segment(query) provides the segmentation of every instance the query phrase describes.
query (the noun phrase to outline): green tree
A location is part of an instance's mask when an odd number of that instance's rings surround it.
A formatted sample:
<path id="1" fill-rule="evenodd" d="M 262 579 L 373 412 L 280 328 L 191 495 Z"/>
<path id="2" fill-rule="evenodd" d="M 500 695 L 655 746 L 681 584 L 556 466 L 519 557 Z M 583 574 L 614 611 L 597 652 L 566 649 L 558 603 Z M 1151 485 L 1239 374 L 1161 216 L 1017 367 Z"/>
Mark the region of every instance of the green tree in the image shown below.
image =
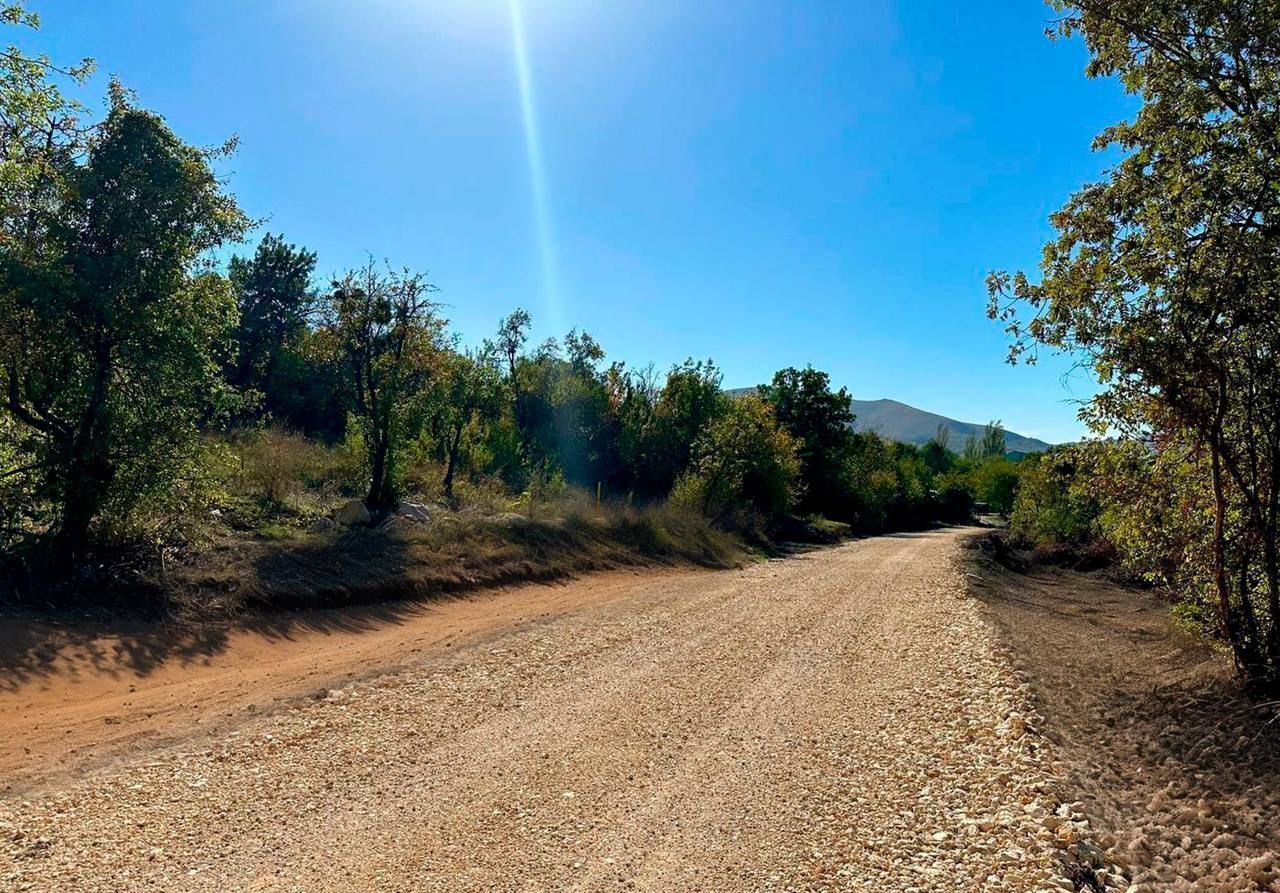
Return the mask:
<path id="1" fill-rule="evenodd" d="M 656 450 L 661 457 L 655 467 L 654 487 L 669 488 L 678 476 L 690 468 L 694 459 L 694 446 L 701 435 L 713 422 L 723 416 L 730 405 L 722 390 L 723 375 L 711 359 L 699 361 L 688 359 L 670 369 L 655 406 L 657 446 Z"/>
<path id="2" fill-rule="evenodd" d="M 93 128 L 83 122 L 85 107 L 63 94 L 63 85 L 80 87 L 94 70 L 94 63 L 87 59 L 69 69 L 57 66 L 46 56 L 30 56 L 11 46 L 0 54 L 0 232 L 5 252 L 39 250 L 44 244 L 49 222 L 63 207 L 66 182 Z M 39 16 L 26 10 L 22 2 L 0 2 L 0 24 L 38 29 Z"/>
<path id="3" fill-rule="evenodd" d="M 954 469 L 956 457 L 948 448 L 951 430 L 942 424 L 938 424 L 935 434 L 922 448 L 922 458 L 933 474 L 938 475 L 947 473 Z"/>
<path id="4" fill-rule="evenodd" d="M 91 139 L 85 163 L 63 170 L 63 197 L 36 243 L 0 254 L 0 338 L 6 403 L 39 466 L 41 496 L 56 507 L 51 527 L 62 554 L 73 554 L 86 543 L 91 523 L 108 504 L 120 516 L 127 515 L 139 499 L 170 486 L 199 444 L 199 425 L 221 390 L 216 358 L 235 321 L 235 305 L 226 282 L 200 262 L 209 250 L 241 237 L 248 222 L 212 172 L 211 163 L 232 147 L 208 152 L 182 143 L 157 115 L 133 107 L 124 89 L 112 84 L 110 113 Z"/>
<path id="5" fill-rule="evenodd" d="M 1006 437 L 1004 428 L 999 420 L 994 420 L 985 425 L 981 437 L 972 435 L 966 440 L 964 455 L 965 459 L 974 462 L 994 457 L 1004 456 L 1006 452 Z"/>
<path id="6" fill-rule="evenodd" d="M 1209 0 L 1083 0 L 1063 4 L 1059 34 L 1083 36 L 1091 54 L 1089 76 L 1115 76 L 1143 102 L 1135 117 L 1104 130 L 1095 145 L 1123 154 L 1104 180 L 1083 187 L 1051 220 L 1059 235 L 1046 246 L 1039 283 L 1022 274 L 995 273 L 990 277 L 991 315 L 1005 319 L 1013 336 L 1012 358 L 1032 358 L 1041 346 L 1077 352 L 1096 372 L 1102 387 L 1088 414 L 1096 428 L 1137 435 L 1167 431 L 1205 450 L 1214 506 L 1214 531 L 1207 560 L 1216 591 L 1221 633 L 1231 646 L 1239 669 L 1254 687 L 1280 690 L 1280 504 L 1276 476 L 1280 453 L 1280 290 L 1280 163 L 1280 6 Z"/>
<path id="7" fill-rule="evenodd" d="M 1077 484 L 1089 473 L 1082 468 L 1083 460 L 1080 449 L 1066 448 L 1028 457 L 1019 462 L 1018 486 L 1010 517 L 1010 530 L 1017 537 L 1036 544 L 1069 545 L 1082 544 L 1097 539 L 1100 534 L 1098 521 L 1100 509 L 1096 496 Z"/>
<path id="8" fill-rule="evenodd" d="M 443 451 L 446 466 L 442 482 L 445 497 L 453 501 L 455 475 L 469 434 L 475 440 L 482 439 L 491 423 L 500 416 L 504 393 L 495 355 L 483 350 L 476 352 L 449 352 L 444 356 L 439 377 L 439 390 L 434 401 L 433 424 Z"/>
<path id="9" fill-rule="evenodd" d="M 299 347 L 317 299 L 312 281 L 317 255 L 285 242 L 281 236 L 266 233 L 251 259 L 233 255 L 227 273 L 238 303 L 239 319 L 235 334 L 236 353 L 228 371 L 230 382 L 241 390 L 261 393 L 268 410 L 278 409 L 280 404 L 275 379 L 286 352 Z"/>
<path id="10" fill-rule="evenodd" d="M 1019 465 L 1001 455 L 988 457 L 971 466 L 966 474 L 975 497 L 978 501 L 986 503 L 990 511 L 1007 516 L 1013 509 L 1019 486 Z"/>
<path id="11" fill-rule="evenodd" d="M 691 474 L 678 485 L 678 499 L 696 501 L 704 512 L 723 517 L 747 511 L 769 516 L 781 514 L 789 509 L 797 495 L 800 467 L 794 440 L 778 426 L 771 407 L 753 394 L 733 401 L 701 434 L 695 446 L 696 459 Z"/>
<path id="12" fill-rule="evenodd" d="M 841 518 L 848 517 L 852 509 L 847 472 L 855 437 L 853 430 L 854 417 L 850 396 L 845 388 L 835 391 L 831 389 L 828 374 L 810 367 L 801 370 L 789 368 L 776 372 L 770 384 L 757 388 L 760 397 L 773 408 L 778 424 L 796 440 L 804 495 L 803 508 Z"/>
<path id="13" fill-rule="evenodd" d="M 437 291 L 422 274 L 388 269 L 383 273 L 372 259 L 363 267 L 349 272 L 334 283 L 325 300 L 326 326 L 334 350 L 344 370 L 345 385 L 365 446 L 370 485 L 365 502 L 373 512 L 394 508 L 397 502 L 397 463 L 401 449 L 415 433 L 423 418 L 423 396 L 437 373 L 445 344 L 445 323 L 438 315 L 439 304 L 431 296 Z"/>

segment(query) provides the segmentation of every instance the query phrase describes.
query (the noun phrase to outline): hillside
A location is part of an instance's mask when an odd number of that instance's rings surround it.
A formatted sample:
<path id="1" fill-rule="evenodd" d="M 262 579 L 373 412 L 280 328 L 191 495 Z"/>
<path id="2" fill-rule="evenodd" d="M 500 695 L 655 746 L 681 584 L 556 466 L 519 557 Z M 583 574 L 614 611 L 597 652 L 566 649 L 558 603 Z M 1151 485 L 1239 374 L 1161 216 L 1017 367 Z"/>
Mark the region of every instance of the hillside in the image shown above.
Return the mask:
<path id="1" fill-rule="evenodd" d="M 940 424 L 949 430 L 949 445 L 953 450 L 960 451 L 970 436 L 980 437 L 985 423 L 963 422 L 930 412 L 891 399 L 855 400 L 851 404 L 856 417 L 855 428 L 860 431 L 873 431 L 890 440 L 904 443 L 923 444 L 933 438 Z M 1006 443 L 1008 451 L 1014 453 L 1045 452 L 1052 444 L 1007 430 Z M 754 392 L 755 388 L 738 388 L 727 391 L 734 396 Z"/>
<path id="2" fill-rule="evenodd" d="M 882 399 L 869 401 L 852 400 L 852 407 L 857 418 L 856 426 L 859 431 L 874 431 L 889 439 L 906 443 L 923 444 L 934 436 L 940 424 L 950 430 L 950 447 L 959 451 L 970 436 L 981 436 L 984 424 L 964 422 L 922 410 L 894 400 Z M 1011 452 L 1044 452 L 1052 446 L 1045 441 L 1006 431 L 1006 447 Z"/>

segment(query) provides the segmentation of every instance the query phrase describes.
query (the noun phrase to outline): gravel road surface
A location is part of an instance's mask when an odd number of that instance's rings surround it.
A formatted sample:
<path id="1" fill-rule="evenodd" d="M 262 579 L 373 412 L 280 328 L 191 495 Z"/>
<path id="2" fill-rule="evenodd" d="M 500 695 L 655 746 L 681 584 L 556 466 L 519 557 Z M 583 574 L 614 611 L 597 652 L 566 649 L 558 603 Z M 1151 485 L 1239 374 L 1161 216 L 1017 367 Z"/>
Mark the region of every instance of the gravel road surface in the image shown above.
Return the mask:
<path id="1" fill-rule="evenodd" d="M 1046 773 L 1026 694 L 965 590 L 958 549 L 964 531 L 947 530 L 869 539 L 733 571 L 654 574 L 565 613 L 530 619 L 457 643 L 430 644 L 382 672 L 291 700 L 215 730 L 133 752 L 115 765 L 69 778 L 36 797 L 0 799 L 0 891 L 416 891 L 1071 890 L 1053 875 L 1066 808 Z M 476 613 L 523 594 L 519 590 L 468 601 Z"/>

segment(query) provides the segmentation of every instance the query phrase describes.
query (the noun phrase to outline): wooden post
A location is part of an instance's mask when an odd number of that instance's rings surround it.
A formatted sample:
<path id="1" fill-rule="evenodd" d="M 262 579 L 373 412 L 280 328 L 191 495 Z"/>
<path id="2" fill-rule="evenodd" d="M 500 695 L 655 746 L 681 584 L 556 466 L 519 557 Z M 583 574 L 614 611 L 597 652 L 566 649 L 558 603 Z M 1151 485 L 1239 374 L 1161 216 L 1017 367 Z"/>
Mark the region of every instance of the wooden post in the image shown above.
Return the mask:
<path id="1" fill-rule="evenodd" d="M 596 500 L 596 507 L 598 511 L 601 505 L 602 489 L 602 482 L 598 481 L 597 483 Z"/>

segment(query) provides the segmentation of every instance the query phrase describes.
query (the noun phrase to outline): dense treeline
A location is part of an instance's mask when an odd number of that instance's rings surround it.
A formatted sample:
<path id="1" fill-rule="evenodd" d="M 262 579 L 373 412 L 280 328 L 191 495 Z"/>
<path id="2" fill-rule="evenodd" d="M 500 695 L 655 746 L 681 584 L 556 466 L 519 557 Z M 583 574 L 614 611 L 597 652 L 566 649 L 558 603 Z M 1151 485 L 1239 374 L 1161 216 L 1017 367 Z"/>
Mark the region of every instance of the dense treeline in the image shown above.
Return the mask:
<path id="1" fill-rule="evenodd" d="M 607 361 L 603 347 L 585 331 L 531 344 L 531 314 L 515 309 L 480 345 L 465 349 L 443 315 L 435 288 L 423 274 L 373 260 L 326 282 L 316 278 L 317 255 L 275 233 L 219 265 L 215 251 L 242 243 L 253 225 L 215 171 L 233 143 L 210 151 L 190 146 L 113 80 L 105 119 L 95 122 L 58 87 L 85 81 L 92 64 L 67 71 L 14 50 L 0 57 L 3 235 L 0 245 L 0 550 L 64 573 L 102 544 L 182 538 L 186 526 L 233 509 L 234 496 L 252 492 L 265 506 L 280 508 L 303 480 L 326 479 L 330 496 L 357 495 L 377 519 L 410 493 L 460 505 L 460 489 L 505 493 L 511 506 L 532 505 L 574 488 L 627 505 L 668 501 L 736 528 L 762 531 L 786 514 L 822 515 L 870 532 L 966 517 L 974 497 L 1007 509 L 1010 475 L 999 430 L 957 458 L 942 439 L 918 449 L 854 432 L 849 395 L 813 368 L 783 370 L 751 396 L 730 397 L 714 362 L 689 360 L 664 372 Z M 9 24 L 35 26 L 35 18 L 12 2 L 1 11 Z"/>
<path id="2" fill-rule="evenodd" d="M 1076 540 L 1100 533 L 1110 539 L 1130 565 L 1145 575 L 1173 584 L 1230 648 L 1242 676 L 1258 691 L 1280 690 L 1280 332 L 1280 56 L 1280 6 L 1207 0 L 1153 4 L 1139 0 L 1076 0 L 1061 3 L 1060 35 L 1082 35 L 1092 55 L 1090 76 L 1115 76 L 1142 101 L 1137 115 L 1104 131 L 1096 143 L 1122 156 L 1102 181 L 1084 187 L 1051 219 L 1059 234 L 1045 249 L 1041 280 L 998 272 L 990 278 L 991 314 L 1006 320 L 1015 339 L 1014 356 L 1045 347 L 1069 350 L 1093 367 L 1103 387 L 1085 416 L 1111 443 L 1041 461 L 1015 515 L 1016 525 L 1032 538 Z"/>

